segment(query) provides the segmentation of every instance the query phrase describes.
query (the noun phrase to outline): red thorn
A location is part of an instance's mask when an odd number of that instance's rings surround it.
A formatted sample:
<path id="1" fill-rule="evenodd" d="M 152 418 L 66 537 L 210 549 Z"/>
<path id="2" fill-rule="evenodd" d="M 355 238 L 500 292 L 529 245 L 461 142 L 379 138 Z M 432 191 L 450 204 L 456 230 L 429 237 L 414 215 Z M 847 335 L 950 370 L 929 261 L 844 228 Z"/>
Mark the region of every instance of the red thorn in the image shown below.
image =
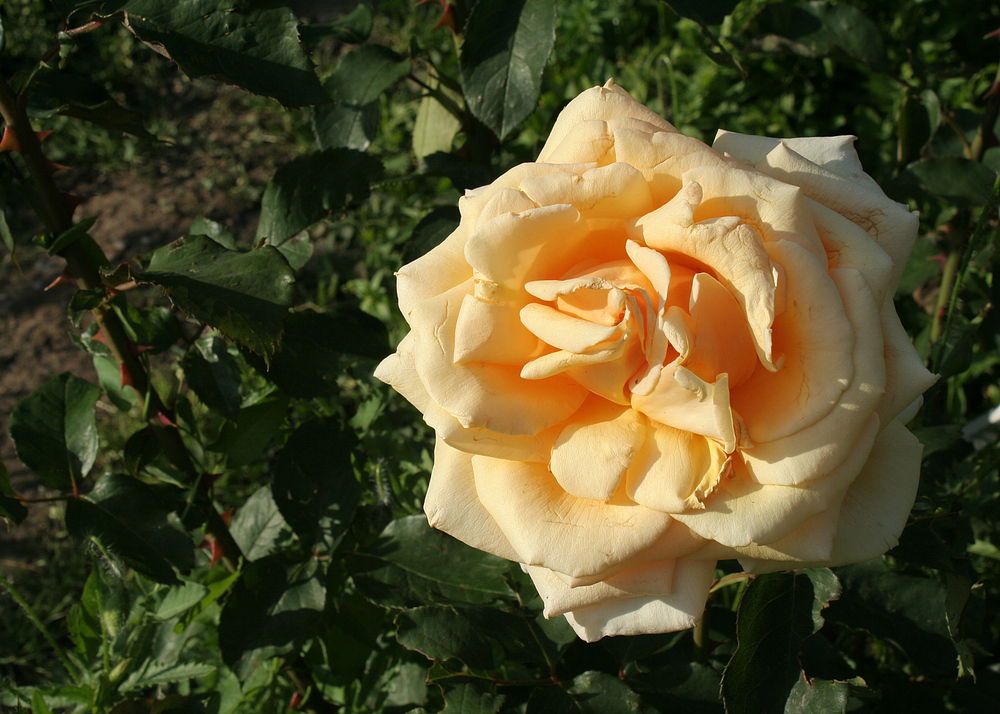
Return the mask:
<path id="1" fill-rule="evenodd" d="M 420 0 L 415 4 L 420 5 L 430 3 L 438 4 L 442 9 L 442 13 L 434 28 L 437 29 L 443 26 L 447 26 L 457 36 L 457 32 L 454 13 L 454 5 L 446 0 Z"/>
<path id="2" fill-rule="evenodd" d="M 228 526 L 230 522 L 235 509 L 231 507 L 229 510 L 224 512 L 220 514 L 220 517 L 227 526 Z"/>
<path id="3" fill-rule="evenodd" d="M 5 125 L 3 132 L 2 139 L 0 139 L 0 152 L 9 151 L 13 151 L 20 152 L 21 148 L 16 136 L 10 125 Z"/>
<path id="4" fill-rule="evenodd" d="M 211 544 L 211 560 L 210 565 L 213 566 L 226 554 L 224 550 L 217 540 L 212 539 Z"/>
<path id="5" fill-rule="evenodd" d="M 121 383 L 121 387 L 132 386 L 134 389 L 134 380 L 130 370 L 128 368 L 124 363 L 120 363 Z"/>
<path id="6" fill-rule="evenodd" d="M 71 167 L 56 163 L 46 158 L 43 158 L 43 166 L 49 175 L 55 174 L 57 172 L 61 170 L 69 169 Z"/>
<path id="7" fill-rule="evenodd" d="M 43 289 L 47 291 L 56 286 L 62 284 L 68 284 L 75 288 L 78 286 L 75 280 L 70 274 L 68 270 L 65 270 L 47 286 Z"/>
<path id="8" fill-rule="evenodd" d="M 945 253 L 941 253 L 930 257 L 930 260 L 932 260 L 938 264 L 943 271 L 947 261 L 947 256 Z"/>
<path id="9" fill-rule="evenodd" d="M 997 29 L 989 33 L 984 36 L 984 39 L 995 38 L 993 37 L 1000 38 L 1000 28 Z"/>
<path id="10" fill-rule="evenodd" d="M 65 193 L 62 194 L 64 202 L 69 209 L 71 213 L 80 205 L 91 198 L 91 196 L 81 196 Z"/>
<path id="11" fill-rule="evenodd" d="M 290 711 L 296 709 L 302 704 L 303 696 L 301 692 L 296 691 L 292 696 L 287 709 Z"/>
<path id="12" fill-rule="evenodd" d="M 155 417 L 157 422 L 161 427 L 166 428 L 176 428 L 176 424 L 170 419 L 162 412 L 157 412 Z"/>

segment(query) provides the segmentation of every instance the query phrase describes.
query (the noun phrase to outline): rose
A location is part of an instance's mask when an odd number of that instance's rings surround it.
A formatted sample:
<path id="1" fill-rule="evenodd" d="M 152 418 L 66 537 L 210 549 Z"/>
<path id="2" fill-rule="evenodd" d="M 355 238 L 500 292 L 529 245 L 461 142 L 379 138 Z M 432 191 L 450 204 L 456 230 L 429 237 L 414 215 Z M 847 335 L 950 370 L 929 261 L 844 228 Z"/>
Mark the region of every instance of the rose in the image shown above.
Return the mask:
<path id="1" fill-rule="evenodd" d="M 935 379 L 922 365 L 900 324 L 891 300 L 917 229 L 916 215 L 890 200 L 862 170 L 849 137 L 779 140 L 720 132 L 712 148 L 677 131 L 611 82 L 580 94 L 560 115 L 536 163 L 521 165 L 460 200 L 461 224 L 442 244 L 398 272 L 399 305 L 412 330 L 375 372 L 416 406 L 436 432 L 435 463 L 424 506 L 430 524 L 471 545 L 523 564 L 542 596 L 547 617 L 564 613 L 581 638 L 672 631 L 695 625 L 704 608 L 717 559 L 737 558 L 748 572 L 847 563 L 877 557 L 895 544 L 915 497 L 922 446 L 905 428 L 911 405 Z"/>

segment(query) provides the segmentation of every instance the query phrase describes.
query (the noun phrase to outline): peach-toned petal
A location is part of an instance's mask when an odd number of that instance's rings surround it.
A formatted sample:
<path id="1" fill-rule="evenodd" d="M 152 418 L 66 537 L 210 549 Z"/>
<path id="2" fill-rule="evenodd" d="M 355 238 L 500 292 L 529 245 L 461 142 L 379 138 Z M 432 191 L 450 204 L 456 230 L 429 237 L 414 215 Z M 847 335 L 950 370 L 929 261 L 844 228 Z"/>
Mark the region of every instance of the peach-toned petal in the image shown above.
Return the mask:
<path id="1" fill-rule="evenodd" d="M 886 373 L 886 382 L 885 393 L 876 410 L 883 424 L 889 424 L 917 399 L 925 391 L 937 381 L 938 377 L 925 368 L 923 362 L 911 343 L 896 312 L 891 296 L 887 296 L 881 310 L 881 322 L 884 341 L 884 354 Z"/>
<path id="2" fill-rule="evenodd" d="M 845 357 L 855 368 L 849 387 L 841 394 L 837 403 L 822 419 L 787 436 L 771 441 L 754 441 L 755 447 L 745 452 L 746 463 L 759 482 L 791 485 L 805 483 L 826 474 L 847 458 L 854 448 L 855 441 L 863 431 L 872 428 L 871 421 L 879 419 L 873 413 L 882 396 L 885 387 L 886 373 L 882 358 L 883 346 L 879 317 L 863 276 L 853 270 L 833 270 L 831 276 L 844 302 L 845 313 L 853 326 L 854 342 L 850 354 Z"/>
<path id="3" fill-rule="evenodd" d="M 529 565 L 537 565 L 572 576 L 584 576 L 600 574 L 651 547 L 671 523 L 670 516 L 642 507 L 620 497 L 607 502 L 576 498 L 562 489 L 545 465 L 521 463 L 475 455 L 473 462 L 477 491 L 481 501 L 496 521 L 517 552 L 519 561 Z"/>
<path id="4" fill-rule="evenodd" d="M 617 160 L 632 165 L 641 171 L 649 186 L 655 205 L 661 205 L 674 197 L 682 186 L 681 178 L 687 170 L 700 166 L 725 166 L 733 164 L 698 140 L 678 133 L 658 132 L 652 133 L 626 129 L 620 129 L 614 133 L 614 151 Z"/>
<path id="5" fill-rule="evenodd" d="M 650 426 L 642 447 L 632 462 L 626 477 L 626 486 L 629 497 L 643 506 L 668 513 L 677 513 L 690 509 L 702 508 L 702 501 L 714 491 L 725 471 L 727 460 L 724 450 L 707 437 L 660 424 Z"/>
<path id="6" fill-rule="evenodd" d="M 433 470 L 424 504 L 424 510 L 431 527 L 441 530 L 471 546 L 509 560 L 517 560 L 516 552 L 480 501 L 476 489 L 472 465 L 472 455 L 452 448 L 439 438 L 435 445 Z"/>
<path id="7" fill-rule="evenodd" d="M 424 301 L 437 296 L 468 280 L 472 275 L 472 270 L 463 257 L 469 234 L 468 228 L 461 224 L 442 243 L 416 260 L 404 266 L 396 273 L 398 299 L 401 312 L 408 321 L 411 311 Z"/>
<path id="8" fill-rule="evenodd" d="M 796 244 L 784 241 L 766 244 L 772 260 L 782 265 L 786 276 L 785 300 L 787 309 L 775 319 L 772 333 L 775 356 L 785 359 L 781 368 L 775 373 L 759 367 L 732 395 L 732 405 L 744 419 L 750 438 L 755 444 L 780 439 L 818 422 L 838 404 L 844 391 L 851 385 L 855 368 L 851 358 L 855 337 L 854 330 L 846 315 L 842 297 L 831 275 L 807 252 Z M 861 289 L 871 297 L 862 281 Z"/>
<path id="9" fill-rule="evenodd" d="M 614 138 L 605 121 L 594 119 L 580 121 L 569 128 L 561 142 L 553 147 L 544 157 L 539 156 L 539 162 L 550 164 L 567 164 L 594 163 L 601 165 L 608 163 L 607 158 L 610 152 L 613 156 Z"/>
<path id="10" fill-rule="evenodd" d="M 843 215 L 866 230 L 893 260 L 893 270 L 888 289 L 889 294 L 893 293 L 901 276 L 917 233 L 918 217 L 905 206 L 887 198 L 874 180 L 864 173 L 853 147 L 854 136 L 788 140 L 765 139 L 726 134 L 716 138 L 715 147 L 778 179 L 801 187 L 807 196 Z M 768 142 L 772 145 L 766 154 L 761 156 Z"/>
<path id="11" fill-rule="evenodd" d="M 673 199 L 660 208 L 638 219 L 629 229 L 630 237 L 658 250 L 689 257 L 712 270 L 717 280 L 733 293 L 742 307 L 760 359 L 768 369 L 776 369 L 772 358 L 771 327 L 775 317 L 775 299 L 777 276 L 772 267 L 771 259 L 760 238 L 753 229 L 733 216 L 695 223 L 693 217 L 695 208 L 702 201 L 702 189 L 697 183 L 689 182 Z"/>
<path id="12" fill-rule="evenodd" d="M 897 421 L 891 423 L 880 433 L 868 459 L 858 476 L 848 490 L 839 509 L 835 536 L 830 554 L 817 562 L 807 562 L 797 567 L 825 566 L 829 567 L 868 560 L 879 556 L 896 546 L 916 496 L 919 479 L 922 450 L 919 440 Z M 747 572 L 766 572 L 782 569 L 782 564 L 752 558 L 740 561 Z"/>
<path id="13" fill-rule="evenodd" d="M 544 616 L 551 617 L 562 615 L 569 611 L 590 606 L 605 601 L 647 596 L 668 596 L 672 589 L 674 568 L 676 559 L 650 562 L 627 570 L 589 586 L 570 587 L 563 580 L 550 570 L 534 566 L 521 566 L 531 577 L 544 603 Z"/>
<path id="14" fill-rule="evenodd" d="M 818 232 L 826 250 L 830 269 L 853 269 L 859 271 L 865 278 L 877 305 L 881 305 L 887 293 L 893 267 L 892 261 L 882 248 L 871 239 L 867 232 L 838 213 L 810 199 L 806 200 L 811 209 Z"/>
<path id="15" fill-rule="evenodd" d="M 522 366 L 525 362 L 541 354 L 544 348 L 543 344 L 520 323 L 517 303 L 498 304 L 467 294 L 463 299 L 456 327 L 454 361 L 458 363 L 485 362 L 497 364 Z"/>
<path id="16" fill-rule="evenodd" d="M 728 374 L 730 389 L 739 386 L 754 370 L 757 364 L 755 349 L 740 306 L 732 294 L 708 273 L 697 273 L 693 279 L 690 300 L 690 313 L 694 322 L 695 347 L 683 365 L 705 381 L 713 382 L 722 374 Z"/>
<path id="17" fill-rule="evenodd" d="M 434 429 L 438 436 L 457 449 L 471 453 L 478 453 L 499 458 L 544 463 L 548 462 L 553 443 L 563 427 L 557 425 L 532 436 L 511 436 L 477 427 L 465 427 L 453 416 L 434 403 L 417 374 L 412 349 L 414 337 L 410 332 L 397 348 L 397 352 L 384 359 L 377 368 L 374 376 L 393 387 L 421 412 L 426 423 Z"/>
<path id="18" fill-rule="evenodd" d="M 457 296 L 467 294 L 469 286 L 459 286 L 436 299 L 425 301 L 412 312 L 414 338 L 412 345 L 415 368 L 431 399 L 442 409 L 453 415 L 464 427 L 480 427 L 508 435 L 534 435 L 563 421 L 581 405 L 587 391 L 568 378 L 558 376 L 534 381 L 522 380 L 517 367 L 479 363 L 455 364 L 455 329 L 458 321 Z"/>
<path id="19" fill-rule="evenodd" d="M 553 447 L 549 467 L 561 487 L 573 496 L 607 502 L 613 498 L 623 477 L 646 439 L 647 428 L 643 417 L 633 410 L 592 396 L 558 437 Z"/>
<path id="20" fill-rule="evenodd" d="M 672 516 L 703 537 L 733 548 L 759 544 L 768 544 L 782 539 L 805 521 L 835 505 L 864 464 L 877 434 L 878 425 L 875 421 L 874 427 L 866 431 L 858 441 L 846 461 L 830 473 L 803 486 L 790 486 L 755 483 L 739 461 L 734 458 L 735 472 L 734 477 L 723 480 L 714 494 L 706 500 L 704 510 L 694 510 Z"/>
<path id="21" fill-rule="evenodd" d="M 547 206 L 559 204 L 571 204 L 586 218 L 628 218 L 648 212 L 653 206 L 648 186 L 638 170 L 624 163 L 614 163 L 607 166 L 591 169 L 580 174 L 566 172 L 521 180 L 519 189 L 538 206 Z"/>
<path id="22" fill-rule="evenodd" d="M 465 245 L 465 258 L 475 271 L 485 279 L 513 290 L 519 290 L 526 282 L 559 276 L 579 260 L 578 256 L 581 246 L 589 234 L 587 223 L 572 205 L 555 205 L 530 210 L 517 214 L 503 214 L 486 223 L 481 223 Z"/>
<path id="23" fill-rule="evenodd" d="M 548 344 L 559 349 L 579 353 L 585 352 L 596 345 L 616 337 L 620 331 L 617 325 L 601 325 L 563 313 L 551 307 L 537 303 L 529 303 L 520 310 L 521 323 L 533 334 Z"/>
<path id="24" fill-rule="evenodd" d="M 566 139 L 573 127 L 581 122 L 595 120 L 604 121 L 626 117 L 637 119 L 663 131 L 676 131 L 671 125 L 654 112 L 635 100 L 629 93 L 609 80 L 603 87 L 594 87 L 583 92 L 570 102 L 560 113 L 539 155 L 538 162 L 549 162 L 549 158 Z"/>
<path id="25" fill-rule="evenodd" d="M 571 611 L 566 614 L 567 620 L 579 636 L 586 641 L 595 641 L 605 636 L 646 634 L 676 631 L 692 627 L 701 619 L 708 596 L 709 587 L 715 575 L 715 563 L 711 561 L 698 561 L 678 560 L 674 566 L 671 593 L 666 597 L 645 596 L 621 600 L 611 600 Z"/>
<path id="26" fill-rule="evenodd" d="M 706 382 L 685 367 L 677 365 L 671 365 L 662 370 L 653 388 L 647 394 L 633 393 L 631 401 L 633 408 L 659 423 L 717 440 L 722 444 L 727 453 L 731 453 L 737 444 L 737 437 L 731 408 L 727 374 L 723 375 L 714 383 Z"/>

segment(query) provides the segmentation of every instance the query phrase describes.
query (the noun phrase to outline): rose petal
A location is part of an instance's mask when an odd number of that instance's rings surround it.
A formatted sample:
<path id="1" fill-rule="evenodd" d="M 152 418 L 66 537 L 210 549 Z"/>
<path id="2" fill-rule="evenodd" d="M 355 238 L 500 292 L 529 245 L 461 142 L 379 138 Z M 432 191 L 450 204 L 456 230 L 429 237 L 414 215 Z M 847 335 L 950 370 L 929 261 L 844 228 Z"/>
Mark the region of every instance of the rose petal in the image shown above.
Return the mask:
<path id="1" fill-rule="evenodd" d="M 855 337 L 851 322 L 847 318 L 843 304 L 851 295 L 842 298 L 832 277 L 812 256 L 796 244 L 784 241 L 766 244 L 772 261 L 782 265 L 786 276 L 785 298 L 786 310 L 776 318 L 772 332 L 775 355 L 784 356 L 783 366 L 776 373 L 759 367 L 731 396 L 733 407 L 743 417 L 751 439 L 755 444 L 777 440 L 815 424 L 838 404 L 844 391 L 851 385 L 855 369 L 851 358 Z M 859 288 L 869 295 L 867 288 L 863 283 Z"/>
<path id="2" fill-rule="evenodd" d="M 785 537 L 805 521 L 835 505 L 864 464 L 877 434 L 879 425 L 876 417 L 855 444 L 847 460 L 830 473 L 803 486 L 790 486 L 755 483 L 738 460 L 734 459 L 735 475 L 721 482 L 717 491 L 705 501 L 705 510 L 694 510 L 672 516 L 703 537 L 733 548 L 759 544 L 770 544 Z"/>
<path id="3" fill-rule="evenodd" d="M 429 396 L 439 407 L 452 415 L 465 427 L 480 427 L 508 435 L 533 435 L 561 422 L 580 407 L 587 391 L 571 380 L 558 376 L 547 379 L 529 381 L 521 378 L 517 367 L 479 363 L 455 364 L 455 331 L 458 319 L 457 303 L 472 287 L 466 283 L 433 300 L 426 300 L 412 312 L 414 338 L 413 345 L 414 365 Z"/>
<path id="4" fill-rule="evenodd" d="M 745 452 L 745 459 L 756 480 L 762 483 L 787 484 L 802 484 L 826 474 L 848 457 L 859 434 L 867 428 L 885 387 L 886 374 L 883 362 L 883 344 L 879 317 L 863 276 L 853 270 L 833 270 L 830 275 L 843 302 L 845 313 L 853 327 L 854 341 L 850 355 L 843 357 L 856 367 L 850 385 L 841 395 L 837 403 L 822 419 L 785 437 L 769 441 L 754 441 L 754 448 Z"/>
<path id="5" fill-rule="evenodd" d="M 671 594 L 666 597 L 655 597 L 649 596 L 603 602 L 587 607 L 574 610 L 566 614 L 567 620 L 581 639 L 591 642 L 605 636 L 646 634 L 676 631 L 693 627 L 702 617 L 708 596 L 709 587 L 715 575 L 715 563 L 711 561 L 698 561 L 678 560 L 674 567 Z"/>
<path id="6" fill-rule="evenodd" d="M 628 92 L 614 84 L 611 79 L 602 87 L 594 87 L 583 92 L 571 101 L 560 113 L 539 155 L 538 162 L 549 162 L 549 158 L 564 141 L 573 127 L 584 121 L 598 120 L 603 121 L 625 117 L 638 119 L 663 131 L 677 132 L 671 125 L 654 112 L 632 98 Z"/>
<path id="7" fill-rule="evenodd" d="M 713 382 L 722 374 L 728 374 L 730 389 L 737 387 L 754 371 L 757 361 L 752 338 L 746 324 L 741 307 L 732 294 L 708 273 L 698 273 L 693 278 L 690 300 L 690 311 L 694 324 L 695 343 L 693 349 L 684 366 L 706 382 Z"/>
<path id="8" fill-rule="evenodd" d="M 517 553 L 480 501 L 476 489 L 471 455 L 453 448 L 438 437 L 435 444 L 433 469 L 424 504 L 424 510 L 430 526 L 447 533 L 473 547 L 510 560 L 517 560 Z"/>
<path id="9" fill-rule="evenodd" d="M 728 375 L 723 375 L 714 383 L 706 382 L 684 367 L 676 363 L 663 368 L 653 388 L 646 394 L 632 392 L 632 407 L 658 423 L 711 438 L 720 442 L 727 453 L 731 453 L 735 448 L 737 441 L 728 385 Z"/>
<path id="10" fill-rule="evenodd" d="M 498 304 L 467 294 L 463 299 L 455 331 L 455 349 L 453 358 L 456 363 L 486 362 L 496 364 L 523 366 L 525 362 L 541 354 L 545 346 L 539 339 L 525 328 L 519 319 L 518 310 L 520 305 L 512 300 L 504 304 Z"/>
<path id="11" fill-rule="evenodd" d="M 544 603 L 544 614 L 546 618 L 562 615 L 569 611 L 609 601 L 645 596 L 668 596 L 672 590 L 674 569 L 677 559 L 650 562 L 630 569 L 592 585 L 571 587 L 550 570 L 534 566 L 521 566 L 530 576 Z"/>
<path id="12" fill-rule="evenodd" d="M 559 204 L 571 204 L 586 218 L 628 218 L 644 214 L 653 208 L 648 186 L 639 171 L 625 163 L 614 163 L 607 166 L 591 169 L 580 174 L 568 172 L 524 179 L 520 182 L 519 189 L 538 206 L 547 206 Z"/>
<path id="13" fill-rule="evenodd" d="M 939 378 L 924 367 L 923 362 L 911 343 L 896 312 L 891 296 L 887 296 L 881 310 L 881 323 L 884 342 L 884 354 L 886 373 L 885 393 L 877 408 L 877 412 L 883 424 L 888 424 L 898 416 Z"/>
<path id="14" fill-rule="evenodd" d="M 677 513 L 693 508 L 701 508 L 703 499 L 714 490 L 722 476 L 727 460 L 725 452 L 711 440 L 693 433 L 660 424 L 653 424 L 628 470 L 626 481 L 629 498 L 644 506 L 668 513 Z"/>
<path id="15" fill-rule="evenodd" d="M 565 492 L 545 465 L 513 462 L 475 455 L 473 465 L 479 497 L 518 553 L 517 561 L 530 565 L 537 565 L 577 577 L 601 574 L 654 545 L 671 524 L 670 516 L 637 505 L 621 498 L 606 502 L 578 498 Z"/>
<path id="16" fill-rule="evenodd" d="M 644 418 L 632 409 L 591 397 L 572 418 L 571 422 L 558 437 L 553 447 L 549 467 L 561 487 L 574 497 L 609 502 L 617 491 L 620 483 L 646 439 L 647 429 Z"/>
<path id="17" fill-rule="evenodd" d="M 896 546 L 916 496 L 923 448 L 919 440 L 897 421 L 893 421 L 881 432 L 864 467 L 847 492 L 839 509 L 832 550 L 828 557 L 818 562 L 806 562 L 796 567 L 829 567 L 868 560 L 879 556 Z M 785 564 L 751 558 L 739 560 L 746 572 L 769 572 L 782 569 Z"/>

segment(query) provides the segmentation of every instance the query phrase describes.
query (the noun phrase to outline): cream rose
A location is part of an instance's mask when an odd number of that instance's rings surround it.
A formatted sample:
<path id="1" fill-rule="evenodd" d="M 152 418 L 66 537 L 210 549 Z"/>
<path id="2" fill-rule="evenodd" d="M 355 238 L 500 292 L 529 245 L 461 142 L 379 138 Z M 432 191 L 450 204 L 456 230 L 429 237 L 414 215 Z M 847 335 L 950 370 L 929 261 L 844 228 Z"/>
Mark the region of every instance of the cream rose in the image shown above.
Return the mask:
<path id="1" fill-rule="evenodd" d="M 399 305 L 412 330 L 375 373 L 416 405 L 437 435 L 435 463 L 424 508 L 431 524 L 468 544 L 522 564 L 542 595 L 547 616 L 564 614 L 582 639 L 690 628 L 701 616 L 718 559 L 737 558 L 748 572 L 842 564 L 877 557 L 895 544 L 915 498 L 922 446 L 905 428 L 910 406 L 936 378 L 923 368 L 901 325 L 891 300 L 917 230 L 917 216 L 888 199 L 861 167 L 849 137 L 780 140 L 720 132 L 712 147 L 685 136 L 611 82 L 579 95 L 562 111 L 536 163 L 520 165 L 460 200 L 462 223 L 442 244 L 398 272 Z"/>

